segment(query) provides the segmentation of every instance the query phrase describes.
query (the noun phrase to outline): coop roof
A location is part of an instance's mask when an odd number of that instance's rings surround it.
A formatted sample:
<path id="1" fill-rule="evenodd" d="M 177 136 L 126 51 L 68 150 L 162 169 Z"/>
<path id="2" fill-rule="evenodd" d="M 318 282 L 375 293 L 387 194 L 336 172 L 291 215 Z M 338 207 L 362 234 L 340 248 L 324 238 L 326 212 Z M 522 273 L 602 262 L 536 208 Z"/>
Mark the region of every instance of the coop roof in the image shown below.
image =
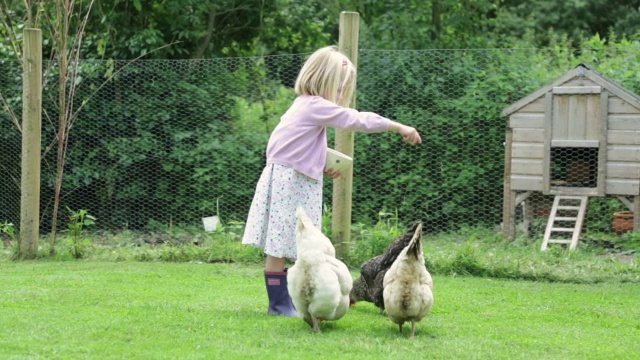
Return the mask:
<path id="1" fill-rule="evenodd" d="M 515 103 L 506 108 L 502 111 L 503 115 L 508 116 L 528 104 L 534 101 L 542 96 L 546 93 L 553 90 L 553 88 L 559 86 L 575 77 L 584 77 L 598 84 L 635 107 L 640 109 L 640 96 L 630 91 L 608 78 L 599 73 L 586 64 L 581 63 L 573 69 L 569 71 L 551 83 L 536 90 Z"/>

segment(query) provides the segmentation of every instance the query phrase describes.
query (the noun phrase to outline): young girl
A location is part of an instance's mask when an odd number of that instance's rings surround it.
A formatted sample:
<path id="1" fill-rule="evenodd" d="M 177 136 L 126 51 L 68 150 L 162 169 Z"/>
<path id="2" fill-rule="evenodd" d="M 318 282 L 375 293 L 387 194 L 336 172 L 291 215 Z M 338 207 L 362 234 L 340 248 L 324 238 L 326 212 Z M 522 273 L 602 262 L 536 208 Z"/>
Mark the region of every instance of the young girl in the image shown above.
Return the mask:
<path id="1" fill-rule="evenodd" d="M 330 169 L 324 171 L 327 147 L 326 127 L 332 127 L 369 133 L 391 131 L 399 133 L 405 141 L 412 144 L 421 143 L 421 138 L 416 129 L 399 123 L 370 112 L 361 112 L 347 107 L 350 103 L 354 90 L 356 78 L 355 68 L 348 58 L 338 51 L 336 47 L 330 46 L 315 51 L 304 64 L 295 83 L 295 91 L 298 96 L 271 134 L 266 151 L 267 163 L 258 182 L 249 213 L 242 243 L 262 248 L 266 254 L 265 279 L 269 302 L 268 313 L 274 315 L 297 316 L 288 293 L 285 268 L 285 259 L 296 259 L 296 223 L 295 210 L 301 204 L 317 227 L 321 226 L 323 174 L 336 179 L 340 174 Z"/>

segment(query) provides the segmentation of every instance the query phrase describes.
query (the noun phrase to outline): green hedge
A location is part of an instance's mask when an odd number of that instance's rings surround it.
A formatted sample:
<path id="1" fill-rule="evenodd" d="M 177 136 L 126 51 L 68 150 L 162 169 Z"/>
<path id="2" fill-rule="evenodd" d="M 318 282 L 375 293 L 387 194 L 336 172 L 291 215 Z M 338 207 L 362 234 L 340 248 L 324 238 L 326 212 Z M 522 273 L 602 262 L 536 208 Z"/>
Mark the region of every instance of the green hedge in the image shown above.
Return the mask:
<path id="1" fill-rule="evenodd" d="M 278 57 L 172 61 L 141 61 L 131 64 L 108 61 L 82 62 L 75 108 L 83 107 L 71 131 L 62 204 L 73 209 L 85 209 L 98 218 L 97 227 L 142 229 L 158 224 L 193 223 L 218 211 L 225 220 L 244 220 L 264 161 L 264 152 L 269 134 L 295 96 L 291 88 L 303 56 L 294 55 Z M 374 111 L 418 128 L 423 136 L 423 146 L 405 146 L 396 134 L 357 135 L 353 206 L 354 222 L 374 224 L 380 211 L 395 211 L 404 223 L 422 218 L 430 231 L 452 230 L 464 225 L 493 226 L 501 221 L 505 122 L 501 110 L 583 61 L 634 92 L 640 90 L 640 81 L 635 60 L 639 44 L 623 40 L 609 45 L 596 37 L 584 46 L 590 50 L 530 49 L 395 51 L 363 51 L 360 56 L 357 108 Z M 18 222 L 19 190 L 14 179 L 19 179 L 20 137 L 3 106 L 0 117 L 0 221 Z M 20 64 L 0 61 L 0 90 L 16 114 L 20 115 Z M 55 170 L 55 148 L 43 158 L 42 194 L 43 228 L 48 229 Z M 55 72 L 50 74 L 45 92 L 43 149 L 50 145 L 57 117 Z M 331 203 L 331 181 L 326 182 L 325 203 Z"/>

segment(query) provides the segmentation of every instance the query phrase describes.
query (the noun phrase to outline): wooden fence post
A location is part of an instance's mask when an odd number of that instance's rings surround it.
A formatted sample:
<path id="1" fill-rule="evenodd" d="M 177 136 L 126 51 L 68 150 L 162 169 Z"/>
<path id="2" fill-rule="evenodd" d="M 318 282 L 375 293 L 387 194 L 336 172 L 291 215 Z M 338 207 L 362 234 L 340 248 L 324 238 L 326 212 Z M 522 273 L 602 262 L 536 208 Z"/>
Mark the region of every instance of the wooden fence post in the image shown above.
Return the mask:
<path id="1" fill-rule="evenodd" d="M 510 240 L 515 240 L 515 193 L 511 188 L 511 171 L 512 149 L 512 142 L 513 136 L 512 129 L 508 128 L 506 132 L 505 149 L 504 187 L 503 192 L 503 236 Z"/>
<path id="2" fill-rule="evenodd" d="M 36 257 L 39 237 L 40 174 L 41 154 L 41 124 L 42 102 L 42 35 L 40 29 L 25 28 L 24 32 L 23 45 L 23 104 L 22 137 L 21 172 L 21 206 L 19 244 L 19 258 L 26 259 L 32 259 Z"/>
<path id="3" fill-rule="evenodd" d="M 349 253 L 349 244 L 351 240 L 352 191 L 353 169 L 351 169 L 333 181 L 332 216 L 332 233 L 338 256 L 343 258 Z M 341 12 L 340 16 L 339 37 L 339 48 L 350 60 L 357 68 L 358 54 L 359 24 L 359 14 L 355 12 Z M 352 131 L 336 129 L 335 138 L 335 148 L 339 151 L 353 157 L 354 149 L 354 135 Z M 355 108 L 355 90 L 354 96 L 350 107 Z M 355 158 L 353 162 L 358 162 Z"/>

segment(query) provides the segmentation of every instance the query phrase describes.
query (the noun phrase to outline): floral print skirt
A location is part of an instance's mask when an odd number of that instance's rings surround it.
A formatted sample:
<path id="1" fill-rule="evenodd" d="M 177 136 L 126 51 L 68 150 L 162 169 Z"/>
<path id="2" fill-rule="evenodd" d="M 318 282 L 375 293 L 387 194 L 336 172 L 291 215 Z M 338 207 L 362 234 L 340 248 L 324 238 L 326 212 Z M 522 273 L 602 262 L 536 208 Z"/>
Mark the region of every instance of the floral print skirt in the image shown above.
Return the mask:
<path id="1" fill-rule="evenodd" d="M 315 225 L 320 228 L 322 213 L 322 196 L 323 182 L 306 176 L 289 167 L 275 164 L 267 164 L 263 171 L 256 187 L 256 191 L 249 212 L 242 241 L 243 244 L 259 247 L 268 255 L 281 258 L 296 259 L 296 227 L 297 221 L 295 213 L 297 207 L 302 206 Z"/>

